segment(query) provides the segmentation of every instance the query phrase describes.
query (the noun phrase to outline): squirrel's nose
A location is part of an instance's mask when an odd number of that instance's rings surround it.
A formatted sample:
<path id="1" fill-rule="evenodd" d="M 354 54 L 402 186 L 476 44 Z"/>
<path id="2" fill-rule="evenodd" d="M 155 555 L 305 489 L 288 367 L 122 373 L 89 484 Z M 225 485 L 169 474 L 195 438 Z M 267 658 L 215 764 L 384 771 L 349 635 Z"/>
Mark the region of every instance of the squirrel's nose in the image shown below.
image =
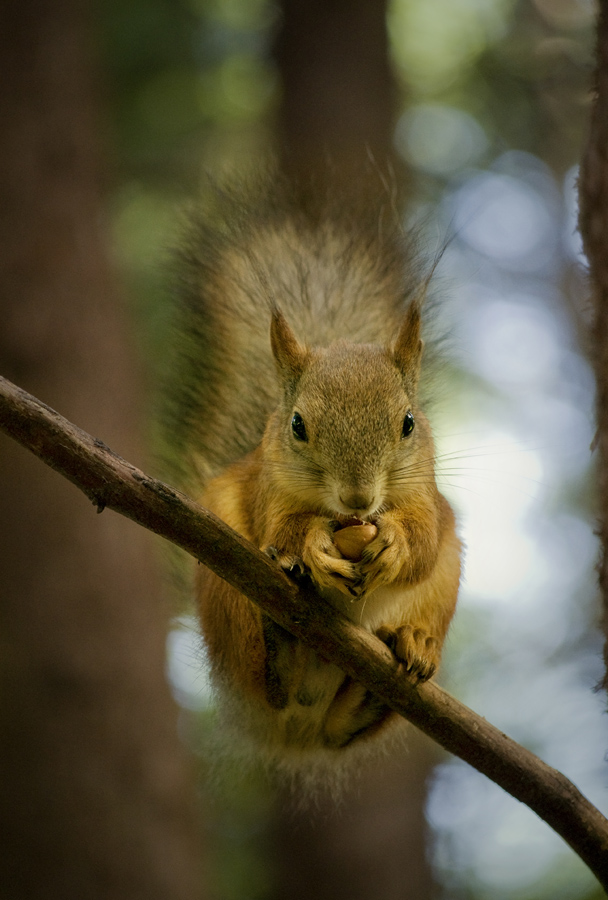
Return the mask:
<path id="1" fill-rule="evenodd" d="M 361 512 L 367 510 L 373 506 L 374 502 L 373 492 L 369 491 L 353 490 L 355 491 L 340 493 L 340 501 L 348 508 L 354 512 L 358 511 Z"/>

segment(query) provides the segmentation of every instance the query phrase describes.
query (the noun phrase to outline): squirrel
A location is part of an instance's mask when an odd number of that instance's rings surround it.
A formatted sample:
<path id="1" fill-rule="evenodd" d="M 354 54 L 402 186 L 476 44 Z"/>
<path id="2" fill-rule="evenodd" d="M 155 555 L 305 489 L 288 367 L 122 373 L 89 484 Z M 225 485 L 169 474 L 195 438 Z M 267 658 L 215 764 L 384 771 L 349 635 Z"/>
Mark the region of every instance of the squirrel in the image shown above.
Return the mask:
<path id="1" fill-rule="evenodd" d="M 412 679 L 423 682 L 435 674 L 458 595 L 461 547 L 452 510 L 434 482 L 434 438 L 418 399 L 422 357 L 421 302 L 426 285 L 416 253 L 387 201 L 362 192 L 359 199 L 303 196 L 285 183 L 217 190 L 206 211 L 192 227 L 181 255 L 182 321 L 179 331 L 184 366 L 170 425 L 177 453 L 191 475 L 199 501 L 292 573 L 309 576 L 319 592 L 349 618 L 386 641 Z M 195 587 L 201 625 L 214 679 L 238 726 L 266 760 L 288 769 L 313 765 L 315 759 L 342 760 L 356 747 L 374 745 L 399 717 L 378 698 L 281 628 L 239 592 L 201 565 Z M 340 530 L 367 527 L 366 544 L 353 552 L 339 549 Z"/>

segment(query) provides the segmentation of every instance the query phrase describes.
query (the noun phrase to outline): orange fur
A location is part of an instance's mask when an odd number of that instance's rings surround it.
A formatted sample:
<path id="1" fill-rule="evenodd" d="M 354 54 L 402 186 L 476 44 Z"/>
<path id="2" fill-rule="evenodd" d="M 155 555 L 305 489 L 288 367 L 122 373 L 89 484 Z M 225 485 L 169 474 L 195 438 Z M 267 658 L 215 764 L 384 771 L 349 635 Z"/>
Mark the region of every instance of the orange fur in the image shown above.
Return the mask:
<path id="1" fill-rule="evenodd" d="M 330 505 L 312 476 L 302 482 L 305 467 L 285 449 L 285 418 L 278 413 L 270 418 L 261 446 L 210 481 L 201 501 L 261 549 L 271 550 L 286 570 L 297 564 L 309 571 L 321 592 L 349 616 L 387 641 L 412 677 L 425 681 L 438 669 L 444 639 L 455 608 L 460 572 L 460 549 L 451 508 L 428 474 L 412 487 L 394 485 L 382 469 L 375 474 L 382 487 L 382 502 L 374 516 L 379 535 L 366 547 L 359 562 L 344 559 L 333 543 L 332 521 L 342 512 Z M 345 748 L 358 739 L 374 737 L 396 717 L 381 701 L 267 620 L 251 602 L 210 573 L 202 572 L 198 580 L 201 620 L 215 672 L 260 713 L 262 741 L 270 746 L 304 750 Z M 417 410 L 418 444 L 413 446 L 418 471 L 426 470 L 433 453 L 429 425 Z M 371 368 L 367 376 L 390 386 L 391 365 L 372 348 L 357 359 Z M 306 418 L 314 435 L 313 405 L 300 396 L 297 406 L 307 410 Z M 392 439 L 393 454 L 403 453 L 402 440 Z M 293 340 L 289 341 L 290 360 L 295 357 Z M 336 365 L 343 366 L 341 346 Z M 309 373 L 306 363 L 298 379 Z"/>

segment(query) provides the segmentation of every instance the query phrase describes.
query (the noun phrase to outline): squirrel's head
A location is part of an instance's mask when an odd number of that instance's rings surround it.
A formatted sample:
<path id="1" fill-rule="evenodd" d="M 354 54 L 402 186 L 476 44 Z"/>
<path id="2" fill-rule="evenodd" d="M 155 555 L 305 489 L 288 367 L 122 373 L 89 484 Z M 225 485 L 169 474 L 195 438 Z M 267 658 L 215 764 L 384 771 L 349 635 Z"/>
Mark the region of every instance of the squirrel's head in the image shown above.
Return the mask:
<path id="1" fill-rule="evenodd" d="M 271 329 L 271 343 L 283 389 L 283 401 L 270 426 L 273 438 L 271 455 L 275 477 L 296 502 L 300 500 L 303 507 L 315 507 L 327 515 L 372 519 L 384 509 L 434 482 L 432 440 L 428 423 L 417 406 L 417 389 L 423 348 L 419 305 L 415 301 L 410 306 L 394 343 L 387 347 L 338 341 L 326 348 L 307 349 L 298 340 L 280 311 L 274 311 Z"/>

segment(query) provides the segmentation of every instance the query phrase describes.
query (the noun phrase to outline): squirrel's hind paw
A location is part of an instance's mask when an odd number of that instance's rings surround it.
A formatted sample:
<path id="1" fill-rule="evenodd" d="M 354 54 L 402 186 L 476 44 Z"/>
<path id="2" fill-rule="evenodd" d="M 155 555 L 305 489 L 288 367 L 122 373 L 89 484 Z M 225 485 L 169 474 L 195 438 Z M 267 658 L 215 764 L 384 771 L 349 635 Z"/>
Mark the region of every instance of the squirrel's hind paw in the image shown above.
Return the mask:
<path id="1" fill-rule="evenodd" d="M 441 651 L 439 640 L 423 628 L 412 625 L 402 625 L 395 628 L 381 626 L 376 630 L 376 634 L 393 652 L 399 661 L 403 663 L 407 673 L 418 681 L 423 682 L 431 678 L 439 666 Z"/>

